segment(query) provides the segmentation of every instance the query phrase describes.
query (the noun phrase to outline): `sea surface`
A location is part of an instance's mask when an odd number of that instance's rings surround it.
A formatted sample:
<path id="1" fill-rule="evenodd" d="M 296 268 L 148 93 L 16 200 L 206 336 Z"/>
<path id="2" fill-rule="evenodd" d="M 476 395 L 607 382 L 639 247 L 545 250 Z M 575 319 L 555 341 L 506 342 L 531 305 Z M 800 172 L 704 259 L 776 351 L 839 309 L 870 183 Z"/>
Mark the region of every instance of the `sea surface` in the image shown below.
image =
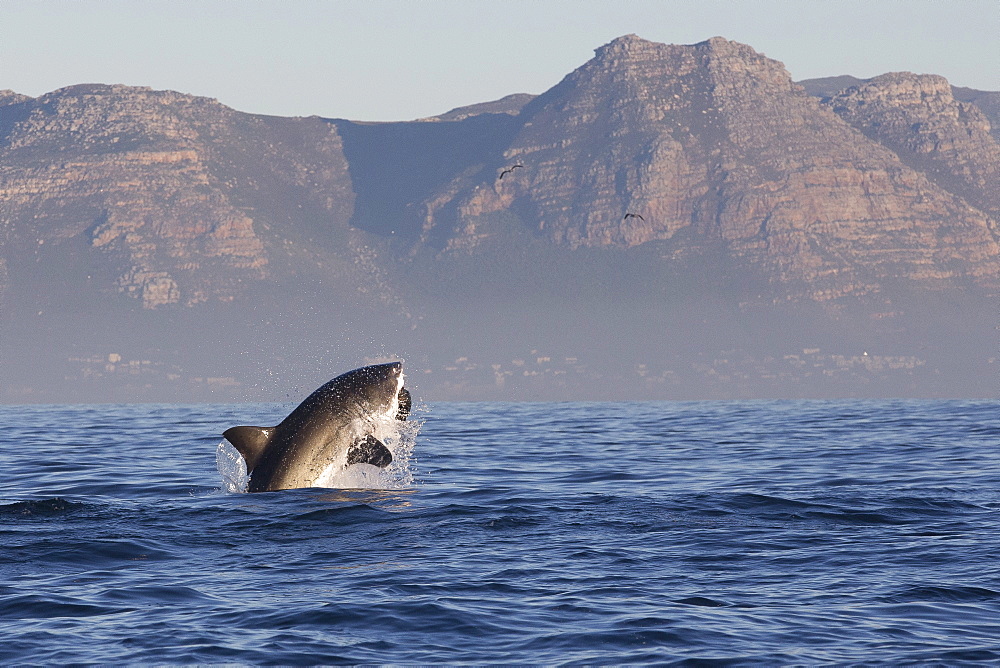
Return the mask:
<path id="1" fill-rule="evenodd" d="M 283 405 L 0 406 L 0 664 L 358 664 L 488 663 L 549 664 L 966 664 L 1000 662 L 1000 403 L 993 401 L 777 401 L 666 403 L 436 403 L 422 406 L 395 446 L 399 459 L 393 471 L 351 482 L 389 489 L 307 489 L 255 494 L 240 493 L 238 469 L 221 442 L 221 431 L 236 424 L 274 424 L 292 407 Z"/>

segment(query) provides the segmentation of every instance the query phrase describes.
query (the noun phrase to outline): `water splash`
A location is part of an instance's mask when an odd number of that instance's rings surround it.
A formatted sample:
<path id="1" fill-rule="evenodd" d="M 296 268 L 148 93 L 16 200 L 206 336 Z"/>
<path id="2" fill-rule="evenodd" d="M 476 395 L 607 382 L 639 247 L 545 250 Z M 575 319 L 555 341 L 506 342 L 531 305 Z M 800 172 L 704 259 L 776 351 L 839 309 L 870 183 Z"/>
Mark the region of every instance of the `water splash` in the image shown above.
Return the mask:
<path id="1" fill-rule="evenodd" d="M 223 490 L 229 493 L 242 493 L 247 491 L 249 480 L 245 461 L 242 456 L 230 442 L 224 438 L 217 447 L 216 458 L 217 469 L 223 481 Z"/>
<path id="2" fill-rule="evenodd" d="M 414 481 L 413 465 L 415 464 L 413 453 L 417 435 L 424 421 L 412 419 L 402 422 L 393 419 L 387 421 L 388 430 L 381 439 L 386 446 L 393 454 L 393 462 L 383 470 L 384 476 L 390 485 L 387 489 L 399 489 L 413 485 Z"/>
<path id="3" fill-rule="evenodd" d="M 347 467 L 341 462 L 335 462 L 314 481 L 313 487 L 348 489 L 396 490 L 405 488 L 413 484 L 414 477 L 412 472 L 413 450 L 416 438 L 423 421 L 415 420 L 400 422 L 391 415 L 377 421 L 374 425 L 374 434 L 392 453 L 392 462 L 384 469 L 367 464 L 355 464 Z"/>
<path id="4" fill-rule="evenodd" d="M 335 462 L 314 481 L 312 487 L 345 489 L 399 490 L 410 486 L 415 482 L 412 468 L 414 443 L 424 420 L 411 420 L 403 422 L 388 417 L 375 423 L 374 435 L 392 452 L 393 461 L 384 469 L 368 464 L 356 464 L 346 467 L 343 461 Z M 222 479 L 224 491 L 228 493 L 245 493 L 250 482 L 243 456 L 224 438 L 217 447 L 216 458 L 217 469 Z"/>

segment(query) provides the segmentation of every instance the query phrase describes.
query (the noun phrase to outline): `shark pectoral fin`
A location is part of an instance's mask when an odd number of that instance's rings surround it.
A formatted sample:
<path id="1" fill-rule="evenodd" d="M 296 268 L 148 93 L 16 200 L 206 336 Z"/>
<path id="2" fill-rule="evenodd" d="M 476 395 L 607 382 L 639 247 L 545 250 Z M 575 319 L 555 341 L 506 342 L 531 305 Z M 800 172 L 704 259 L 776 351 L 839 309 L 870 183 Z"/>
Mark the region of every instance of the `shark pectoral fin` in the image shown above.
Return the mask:
<path id="1" fill-rule="evenodd" d="M 347 456 L 347 464 L 368 463 L 383 468 L 389 465 L 392 461 L 392 455 L 389 449 L 373 435 L 369 434 L 363 438 L 359 439 L 349 448 Z"/>
<path id="2" fill-rule="evenodd" d="M 223 434 L 224 438 L 235 447 L 245 460 L 248 474 L 255 468 L 268 444 L 273 428 L 250 426 L 237 426 L 226 430 Z"/>

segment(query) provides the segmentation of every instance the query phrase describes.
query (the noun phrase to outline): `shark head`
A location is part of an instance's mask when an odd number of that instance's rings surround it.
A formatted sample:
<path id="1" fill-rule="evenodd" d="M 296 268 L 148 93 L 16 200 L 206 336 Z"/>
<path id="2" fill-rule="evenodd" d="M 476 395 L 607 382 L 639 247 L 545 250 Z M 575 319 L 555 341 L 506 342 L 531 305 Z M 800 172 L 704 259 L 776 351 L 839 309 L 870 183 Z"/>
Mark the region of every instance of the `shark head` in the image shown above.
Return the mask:
<path id="1" fill-rule="evenodd" d="M 400 410 L 401 395 L 408 394 L 403 389 L 404 377 L 401 361 L 364 367 L 347 373 L 340 377 L 340 383 L 336 391 L 351 395 L 353 401 L 364 414 L 379 417 L 396 417 Z"/>

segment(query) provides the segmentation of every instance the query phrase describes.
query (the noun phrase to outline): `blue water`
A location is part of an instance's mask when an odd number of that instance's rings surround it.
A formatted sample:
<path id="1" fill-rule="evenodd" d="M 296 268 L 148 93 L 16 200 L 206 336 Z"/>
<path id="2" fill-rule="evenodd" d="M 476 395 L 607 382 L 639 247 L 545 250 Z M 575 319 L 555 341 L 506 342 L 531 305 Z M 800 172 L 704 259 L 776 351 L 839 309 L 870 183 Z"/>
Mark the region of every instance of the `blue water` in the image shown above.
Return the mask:
<path id="1" fill-rule="evenodd" d="M 765 663 L 769 664 L 1000 662 L 1000 402 L 791 402 L 717 403 L 434 404 L 424 407 L 405 481 L 388 490 L 305 489 L 261 494 L 227 493 L 215 460 L 221 432 L 230 425 L 280 420 L 287 406 L 0 406 L 0 663 L 242 663 L 261 664 L 418 663 Z"/>

